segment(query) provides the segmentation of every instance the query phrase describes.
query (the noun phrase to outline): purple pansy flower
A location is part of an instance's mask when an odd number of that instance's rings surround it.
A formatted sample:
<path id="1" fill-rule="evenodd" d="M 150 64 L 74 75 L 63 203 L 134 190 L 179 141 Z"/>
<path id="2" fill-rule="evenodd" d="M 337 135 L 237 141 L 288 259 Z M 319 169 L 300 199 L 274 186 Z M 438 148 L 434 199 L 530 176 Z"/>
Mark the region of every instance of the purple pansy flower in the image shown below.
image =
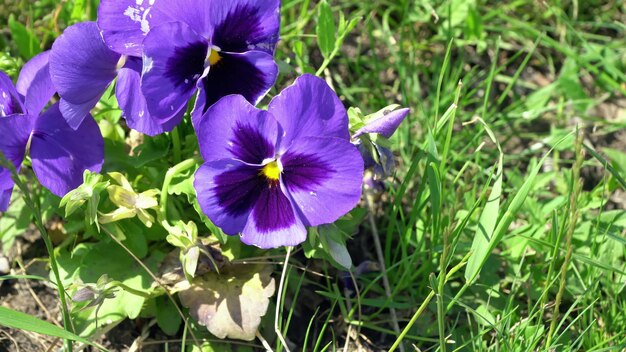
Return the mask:
<path id="1" fill-rule="evenodd" d="M 15 88 L 9 76 L 0 71 L 0 150 L 11 163 L 19 170 L 25 155 L 27 146 L 30 140 L 30 152 L 33 170 L 43 186 L 47 188 L 55 195 L 62 196 L 82 183 L 84 170 L 88 169 L 95 172 L 100 171 L 104 157 L 104 144 L 98 126 L 90 116 L 86 118 L 78 125 L 76 130 L 70 127 L 60 113 L 58 103 L 52 106 L 44 113 L 40 114 L 55 92 L 55 90 L 50 78 L 48 61 L 49 51 L 36 56 L 24 66 Z M 0 167 L 0 211 L 5 211 L 8 207 L 14 184 L 8 169 Z"/>
<path id="2" fill-rule="evenodd" d="M 391 175 L 395 166 L 392 150 L 382 145 L 376 140 L 372 140 L 368 135 L 379 135 L 386 139 L 391 137 L 410 112 L 410 108 L 405 108 L 394 110 L 395 106 L 390 106 L 391 110 L 384 109 L 374 115 L 380 115 L 367 122 L 364 126 L 360 128 L 353 134 L 352 139 L 359 149 L 365 162 L 365 168 L 368 169 L 372 168 L 374 172 L 374 176 L 379 179 Z"/>
<path id="3" fill-rule="evenodd" d="M 350 141 L 347 113 L 337 96 L 323 80 L 306 74 L 272 100 L 267 111 L 256 109 L 240 95 L 228 95 L 211 107 L 198 123 L 198 134 L 200 150 L 205 162 L 196 172 L 194 184 L 200 206 L 205 214 L 229 235 L 241 233 L 242 242 L 265 248 L 300 244 L 307 236 L 306 226 L 315 226 L 334 222 L 356 206 L 362 193 L 363 161 L 357 149 Z"/>
<path id="4" fill-rule="evenodd" d="M 59 105 L 62 114 L 72 128 L 77 128 L 90 111 L 97 103 L 113 80 L 117 77 L 116 96 L 124 117 L 129 127 L 149 135 L 155 135 L 171 130 L 181 121 L 184 111 L 176 111 L 160 118 L 150 116 L 146 104 L 146 100 L 140 89 L 140 79 L 142 64 L 140 57 L 126 56 L 111 50 L 105 43 L 95 22 L 84 22 L 68 27 L 53 45 L 50 56 L 50 72 L 54 85 L 57 89 L 61 98 Z"/>
<path id="5" fill-rule="evenodd" d="M 364 134 L 378 134 L 386 138 L 390 138 L 408 115 L 410 111 L 409 107 L 391 111 L 383 111 L 381 116 L 370 121 L 364 126 L 356 131 L 352 137 L 354 140 Z"/>
<path id="6" fill-rule="evenodd" d="M 207 0 L 203 1 L 193 0 L 166 1 L 155 0 L 146 17 L 150 29 L 143 42 L 143 72 L 141 84 L 150 112 L 157 117 L 165 116 L 186 107 L 188 100 L 198 91 L 193 117 L 194 125 L 209 107 L 223 97 L 230 94 L 240 94 L 254 105 L 272 88 L 278 73 L 278 68 L 272 57 L 279 37 L 280 13 L 280 0 Z"/>

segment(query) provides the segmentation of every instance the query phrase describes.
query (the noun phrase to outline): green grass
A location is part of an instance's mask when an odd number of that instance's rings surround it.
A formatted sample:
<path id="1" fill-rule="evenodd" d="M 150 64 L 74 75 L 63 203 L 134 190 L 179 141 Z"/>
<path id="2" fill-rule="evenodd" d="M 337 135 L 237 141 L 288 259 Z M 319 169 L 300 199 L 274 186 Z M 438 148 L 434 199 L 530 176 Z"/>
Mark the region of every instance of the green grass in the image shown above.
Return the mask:
<path id="1" fill-rule="evenodd" d="M 336 20 L 342 12 L 347 19 L 361 18 L 336 56 L 320 74 L 331 83 L 347 106 L 356 106 L 368 114 L 394 102 L 412 108 L 411 115 L 392 139 L 398 165 L 394 176 L 385 180 L 386 192 L 373 199 L 373 224 L 365 221 L 348 245 L 355 264 L 377 260 L 372 232 L 380 234 L 385 272 L 375 271 L 355 276 L 359 293 L 350 297 L 344 290 L 345 280 L 330 264 L 294 255 L 284 283 L 285 296 L 280 324 L 284 336 L 304 351 L 356 349 L 389 350 L 393 345 L 408 351 L 617 351 L 626 349 L 626 172 L 626 7 L 619 1 L 517 1 L 329 0 Z M 325 63 L 316 42 L 317 0 L 283 0 L 282 38 L 277 55 L 283 70 L 270 98 L 302 72 L 316 72 Z M 13 1 L 22 12 L 19 21 L 38 24 L 34 30 L 45 49 L 58 33 L 45 9 L 56 8 L 56 1 L 45 1 L 29 7 L 27 1 Z M 3 31 L 5 46 L 0 62 L 0 69 L 14 73 L 26 57 Z M 273 314 L 263 324 L 262 334 L 272 342 Z M 388 299 L 383 282 L 387 276 L 392 296 Z"/>
<path id="2" fill-rule="evenodd" d="M 361 276 L 361 297 L 348 300 L 336 290 L 336 280 L 329 280 L 317 293 L 334 300 L 335 334 L 325 337 L 337 348 L 343 347 L 346 324 L 360 328 L 373 347 L 387 350 L 396 340 L 407 349 L 450 351 L 463 350 L 621 350 L 626 347 L 624 303 L 626 296 L 624 289 L 624 209 L 608 199 L 624 196 L 619 180 L 626 170 L 609 169 L 587 152 L 579 172 L 574 166 L 575 153 L 574 132 L 577 126 L 587 145 L 606 146 L 605 139 L 626 126 L 626 120 L 596 113 L 595 106 L 623 101 L 626 81 L 624 75 L 625 52 L 624 9 L 619 3 L 553 2 L 548 5 L 530 1 L 499 2 L 333 1 L 335 11 L 363 18 L 344 46 L 343 55 L 332 62 L 325 74 L 348 104 L 369 112 L 394 102 L 413 108 L 411 115 L 394 139 L 400 164 L 393 180 L 388 180 L 389 194 L 377 201 L 377 230 L 382 234 L 385 264 L 393 295 L 386 300 L 380 273 Z M 287 33 L 281 47 L 286 53 L 297 39 L 315 47 L 311 19 L 299 15 L 306 1 L 287 1 L 284 21 L 304 34 Z M 366 223 L 354 238 L 355 253 L 365 241 L 371 243 L 371 230 Z M 401 341 L 394 330 L 389 309 L 395 307 L 401 329 L 413 322 Z M 443 278 L 473 249 L 467 268 Z M 574 190 L 583 185 L 576 175 L 581 171 L 586 179 L 579 196 Z M 363 259 L 376 260 L 373 245 Z M 454 105 L 458 83 L 462 82 L 456 109 Z M 311 65 L 315 67 L 315 49 L 311 49 Z M 314 320 L 323 325 L 324 317 L 318 313 Z M 562 298 L 555 310 L 555 301 L 560 290 Z"/>

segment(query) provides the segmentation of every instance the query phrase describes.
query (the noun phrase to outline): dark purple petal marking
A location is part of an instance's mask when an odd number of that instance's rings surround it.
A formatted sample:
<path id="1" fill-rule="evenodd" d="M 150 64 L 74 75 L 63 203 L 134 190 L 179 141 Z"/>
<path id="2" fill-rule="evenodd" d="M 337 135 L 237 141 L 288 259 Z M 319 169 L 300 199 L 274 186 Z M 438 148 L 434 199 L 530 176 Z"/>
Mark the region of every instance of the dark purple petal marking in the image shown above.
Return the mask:
<path id="1" fill-rule="evenodd" d="M 266 1 L 248 2 L 234 1 L 226 15 L 215 24 L 215 30 L 212 42 L 223 50 L 233 52 L 244 52 L 250 50 L 261 50 L 272 54 L 278 40 L 278 1 Z M 276 26 L 275 30 L 268 31 L 265 27 L 264 21 L 269 22 Z M 266 7 L 263 10 L 260 6 Z M 263 2 L 267 4 L 258 4 Z"/>
<path id="2" fill-rule="evenodd" d="M 305 226 L 315 226 L 334 222 L 355 207 L 359 200 L 361 194 L 364 163 L 357 148 L 348 141 L 340 138 L 330 138 L 309 137 L 296 140 L 289 149 L 281 158 L 283 165 L 282 182 L 298 211 Z"/>
<path id="3" fill-rule="evenodd" d="M 242 53 L 251 50 L 260 50 L 270 54 L 274 52 L 279 35 L 280 17 L 280 0 L 208 0 L 204 1 L 190 0 L 157 0 L 150 13 L 153 17 L 149 21 L 152 27 L 152 22 L 177 21 L 186 23 L 190 28 L 203 37 L 208 39 L 215 45 L 226 51 Z"/>
<path id="4" fill-rule="evenodd" d="M 229 145 L 229 150 L 235 157 L 235 158 L 251 164 L 260 164 L 267 158 L 274 155 L 274 147 L 259 131 L 249 124 L 245 123 L 237 120 L 231 140 L 232 145 Z"/>
<path id="5" fill-rule="evenodd" d="M 254 206 L 264 190 L 268 187 L 264 179 L 259 176 L 259 167 L 244 165 L 232 170 L 227 171 L 215 177 L 215 193 L 218 199 L 218 204 L 223 207 L 225 212 L 232 216 L 237 216 L 248 213 Z"/>
<path id="6" fill-rule="evenodd" d="M 204 61 L 208 52 L 209 44 L 207 40 L 189 28 L 186 24 L 179 22 L 170 22 L 156 27 L 151 30 L 143 41 L 143 67 L 141 81 L 141 88 L 150 112 L 154 117 L 161 119 L 169 118 L 187 106 L 188 101 L 196 90 L 196 85 L 204 72 Z"/>
<path id="7" fill-rule="evenodd" d="M 228 95 L 209 108 L 202 118 L 194 121 L 198 138 L 200 153 L 206 162 L 228 159 L 235 159 L 250 164 L 260 164 L 266 159 L 275 157 L 275 148 L 281 132 L 276 120 L 267 112 L 254 107 L 240 95 Z"/>
<path id="8" fill-rule="evenodd" d="M 0 71 L 0 118 L 6 116 L 14 114 L 20 114 L 25 112 L 22 104 L 22 100 L 17 91 L 11 79 L 4 72 Z"/>
<path id="9" fill-rule="evenodd" d="M 222 160 L 203 164 L 195 173 L 194 182 L 197 198 L 203 212 L 218 226 L 226 233 L 230 235 L 236 235 L 244 229 L 246 222 L 264 184 L 258 177 L 258 167 L 254 167 L 235 160 Z"/>
<path id="10" fill-rule="evenodd" d="M 194 89 L 197 80 L 201 77 L 204 70 L 204 65 L 208 50 L 208 46 L 206 42 L 195 42 L 183 47 L 176 47 L 173 54 L 168 60 L 166 66 L 166 72 L 165 76 L 170 79 L 176 88 L 189 89 Z"/>
<path id="11" fill-rule="evenodd" d="M 290 190 L 307 191 L 312 191 L 329 179 L 332 178 L 335 171 L 332 166 L 320 157 L 312 154 L 296 153 L 287 152 L 280 158 L 283 165 L 283 173 L 282 177 L 285 184 Z"/>
<path id="12" fill-rule="evenodd" d="M 234 94 L 239 94 L 245 97 L 251 104 L 255 105 L 269 90 L 275 82 L 278 73 L 278 69 L 272 56 L 266 53 L 258 51 L 252 51 L 242 54 L 220 52 L 221 59 L 216 65 L 211 66 L 207 77 L 203 78 L 203 84 L 200 92 L 203 105 L 203 113 L 221 98 L 227 95 Z"/>
<path id="13" fill-rule="evenodd" d="M 296 222 L 296 215 L 290 201 L 284 194 L 280 187 L 276 184 L 271 186 L 266 183 L 266 186 L 259 190 L 258 194 L 258 198 L 252 212 L 252 216 L 254 220 L 256 230 L 261 233 L 269 233 L 292 227 Z"/>

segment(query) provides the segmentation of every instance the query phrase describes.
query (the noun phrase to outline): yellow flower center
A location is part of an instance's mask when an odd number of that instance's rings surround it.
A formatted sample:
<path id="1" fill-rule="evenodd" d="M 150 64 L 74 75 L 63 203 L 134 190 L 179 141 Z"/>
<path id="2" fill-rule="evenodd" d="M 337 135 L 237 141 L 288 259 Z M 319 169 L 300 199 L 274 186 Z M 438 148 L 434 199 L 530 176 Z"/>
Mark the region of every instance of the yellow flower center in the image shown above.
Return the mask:
<path id="1" fill-rule="evenodd" d="M 268 179 L 272 181 L 277 181 L 279 180 L 281 171 L 277 161 L 272 161 L 264 166 L 261 171 L 260 173 L 263 175 Z"/>
<path id="2" fill-rule="evenodd" d="M 219 49 L 215 48 L 217 47 L 212 47 L 207 57 L 207 61 L 208 61 L 210 66 L 212 66 L 218 63 L 221 59 L 221 57 L 219 53 Z"/>

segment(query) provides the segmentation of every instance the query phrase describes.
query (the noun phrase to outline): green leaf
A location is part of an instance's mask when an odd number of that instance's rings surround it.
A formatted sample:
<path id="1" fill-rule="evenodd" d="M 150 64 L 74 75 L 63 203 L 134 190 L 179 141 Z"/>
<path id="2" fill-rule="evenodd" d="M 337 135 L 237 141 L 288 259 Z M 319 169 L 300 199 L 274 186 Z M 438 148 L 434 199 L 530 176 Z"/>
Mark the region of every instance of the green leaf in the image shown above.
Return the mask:
<path id="1" fill-rule="evenodd" d="M 498 162 L 496 179 L 489 197 L 480 218 L 471 248 L 472 254 L 468 261 L 465 272 L 465 279 L 469 281 L 473 277 L 479 272 L 482 266 L 483 259 L 489 255 L 489 244 L 493 237 L 500 209 L 500 201 L 502 194 L 502 190 L 503 174 L 502 169 L 503 157 L 501 154 Z"/>
<path id="2" fill-rule="evenodd" d="M 582 144 L 586 151 L 599 161 L 615 178 L 624 190 L 626 190 L 626 180 L 622 176 L 619 171 L 614 168 L 606 159 L 592 148 L 586 144 Z M 608 156 L 611 157 L 611 155 Z"/>
<path id="3" fill-rule="evenodd" d="M 70 17 L 72 21 L 77 22 L 84 20 L 85 18 L 87 7 L 87 1 L 85 0 L 74 0 L 73 3 L 72 11 Z"/>
<path id="4" fill-rule="evenodd" d="M 182 319 L 178 313 L 176 308 L 174 304 L 170 301 L 169 297 L 165 296 L 161 296 L 156 298 L 156 312 L 157 322 L 158 326 L 162 329 L 164 333 L 171 336 L 175 335 L 178 331 L 182 322 Z"/>
<path id="5" fill-rule="evenodd" d="M 95 243 L 83 243 L 76 246 L 73 251 L 63 250 L 59 252 L 58 262 L 65 287 L 74 282 L 95 283 L 105 274 L 112 280 L 118 281 L 132 289 L 144 292 L 151 292 L 153 281 L 150 275 L 121 247 L 113 241 Z M 72 314 L 73 321 L 76 331 L 83 335 L 90 336 L 100 329 L 105 329 L 120 322 L 127 317 L 133 319 L 137 317 L 141 311 L 146 298 L 120 289 L 115 292 L 115 297 L 106 299 L 97 313 L 95 307 L 81 310 L 75 310 Z M 162 252 L 152 249 L 149 257 L 143 260 L 144 264 L 153 272 L 157 271 L 158 265 L 165 256 Z"/>
<path id="6" fill-rule="evenodd" d="M 27 59 L 30 59 L 41 52 L 40 48 L 41 44 L 32 31 L 20 23 L 16 21 L 14 15 L 11 15 L 8 22 L 11 33 L 13 40 L 16 44 L 21 55 Z"/>
<path id="7" fill-rule="evenodd" d="M 96 347 L 101 350 L 106 351 L 104 347 L 98 345 L 59 327 L 24 313 L 16 311 L 0 306 L 0 325 L 16 329 L 29 331 L 60 338 L 76 341 Z"/>
<path id="8" fill-rule="evenodd" d="M 328 225 L 323 225 L 318 228 L 318 234 L 322 247 L 335 262 L 339 265 L 341 269 L 348 270 L 352 267 L 352 260 L 346 246 L 346 239 L 348 236 L 340 230 L 338 226 L 334 224 L 330 224 Z"/>
<path id="9" fill-rule="evenodd" d="M 319 4 L 318 15 L 318 21 L 316 31 L 318 41 L 318 45 L 324 58 L 329 59 L 335 47 L 336 39 L 336 27 L 331 7 L 326 0 L 324 0 Z"/>
<path id="10" fill-rule="evenodd" d="M 548 156 L 552 153 L 553 149 L 550 149 L 530 171 L 526 177 L 524 182 L 515 195 L 497 224 L 494 234 L 489 241 L 485 256 L 479 261 L 478 270 L 474 272 L 472 276 L 467 279 L 470 283 L 476 279 L 480 271 L 490 254 L 500 241 L 515 218 L 516 215 L 524 203 L 534 183 L 537 176 Z M 568 138 L 569 134 L 557 142 L 555 147 Z"/>
<path id="11" fill-rule="evenodd" d="M 31 223 L 32 216 L 32 212 L 26 205 L 23 198 L 15 194 L 8 210 L 0 216 L 0 244 L 6 254 L 13 245 L 15 239 L 26 231 Z"/>
<path id="12" fill-rule="evenodd" d="M 487 306 L 483 304 L 481 304 L 475 311 L 476 318 L 479 324 L 480 324 L 484 326 L 495 326 L 496 322 L 496 320 L 493 315 L 489 310 Z"/>

